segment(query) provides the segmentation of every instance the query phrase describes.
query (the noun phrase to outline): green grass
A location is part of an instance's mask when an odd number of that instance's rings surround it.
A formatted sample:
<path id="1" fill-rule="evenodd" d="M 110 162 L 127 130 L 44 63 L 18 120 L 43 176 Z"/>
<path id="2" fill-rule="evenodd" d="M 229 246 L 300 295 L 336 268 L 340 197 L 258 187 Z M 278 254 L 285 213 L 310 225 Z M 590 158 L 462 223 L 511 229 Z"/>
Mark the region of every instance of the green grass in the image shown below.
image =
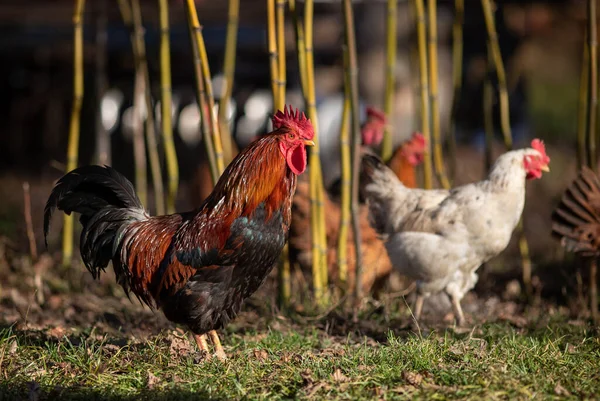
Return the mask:
<path id="1" fill-rule="evenodd" d="M 328 399 L 514 399 L 593 398 L 600 394 L 600 338 L 589 327 L 569 325 L 565 321 L 540 328 L 516 329 L 506 325 L 486 324 L 469 333 L 457 334 L 450 330 L 431 334 L 423 338 L 411 334 L 402 338 L 389 335 L 387 343 L 382 344 L 366 339 L 360 342 L 328 336 L 324 332 L 311 329 L 301 332 L 291 330 L 229 334 L 224 343 L 230 358 L 225 363 L 215 360 L 203 361 L 185 339 L 169 333 L 144 341 L 117 342 L 90 332 L 68 337 L 50 336 L 41 332 L 4 329 L 0 332 L 0 399 L 33 399 L 89 400 L 96 399 L 303 399 L 313 398 Z"/>

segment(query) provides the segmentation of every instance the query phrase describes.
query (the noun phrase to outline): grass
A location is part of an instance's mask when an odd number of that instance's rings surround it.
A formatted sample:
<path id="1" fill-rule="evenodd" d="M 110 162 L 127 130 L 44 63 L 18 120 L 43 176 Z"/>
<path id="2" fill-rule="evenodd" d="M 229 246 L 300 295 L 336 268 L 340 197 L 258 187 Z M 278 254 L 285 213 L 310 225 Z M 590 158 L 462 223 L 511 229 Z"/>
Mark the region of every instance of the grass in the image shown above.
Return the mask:
<path id="1" fill-rule="evenodd" d="M 389 334 L 387 342 L 379 343 L 367 338 L 359 340 L 329 336 L 322 331 L 310 328 L 292 330 L 275 325 L 278 329 L 227 334 L 225 344 L 230 359 L 226 362 L 203 360 L 182 335 L 175 332 L 160 335 L 145 341 L 117 340 L 95 334 L 93 330 L 69 336 L 51 332 L 20 331 L 8 327 L 0 332 L 0 358 L 1 376 L 0 399 L 33 399 L 60 399 L 64 400 L 119 399 L 304 399 L 312 398 L 329 399 L 521 399 L 538 398 L 549 399 L 567 396 L 573 398 L 593 398 L 600 394 L 600 337 L 587 326 L 571 325 L 564 322 L 550 322 L 542 328 L 518 329 L 505 324 L 485 324 L 468 333 L 458 334 L 451 330 L 432 333 L 422 338 L 415 334 L 399 337 Z"/>

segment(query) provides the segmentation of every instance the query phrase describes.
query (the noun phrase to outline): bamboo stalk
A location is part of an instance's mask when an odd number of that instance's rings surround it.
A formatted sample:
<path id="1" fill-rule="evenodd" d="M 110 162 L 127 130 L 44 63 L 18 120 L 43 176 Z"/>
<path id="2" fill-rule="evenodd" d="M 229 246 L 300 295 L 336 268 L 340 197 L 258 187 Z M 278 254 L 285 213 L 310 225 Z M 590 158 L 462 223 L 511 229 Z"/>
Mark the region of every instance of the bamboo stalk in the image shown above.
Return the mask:
<path id="1" fill-rule="evenodd" d="M 598 83 L 597 26 L 597 5 L 596 0 L 588 0 L 588 27 L 589 77 L 588 124 L 588 136 L 587 140 L 588 160 L 588 164 L 591 169 L 597 170 L 596 129 L 596 121 L 598 105 Z M 590 264 L 590 291 L 591 316 L 594 322 L 598 322 L 598 301 L 597 278 L 597 260 L 593 257 Z"/>
<path id="2" fill-rule="evenodd" d="M 599 318 L 598 307 L 598 296 L 597 283 L 598 279 L 597 272 L 597 259 L 591 257 L 590 264 L 590 290 L 591 316 L 594 322 L 598 322 Z"/>
<path id="3" fill-rule="evenodd" d="M 578 124 L 577 127 L 577 159 L 578 167 L 585 165 L 589 165 L 587 162 L 586 139 L 587 133 L 587 119 L 589 76 L 589 53 L 587 44 L 583 44 L 583 52 L 581 70 L 579 94 Z"/>
<path id="4" fill-rule="evenodd" d="M 166 210 L 168 214 L 174 213 L 179 181 L 179 170 L 172 129 L 172 99 L 171 72 L 169 26 L 169 10 L 167 0 L 159 0 L 160 26 L 161 37 L 160 44 L 160 69 L 161 91 L 161 105 L 162 113 L 161 117 L 163 142 L 165 151 L 168 179 L 168 187 L 166 203 Z"/>
<path id="5" fill-rule="evenodd" d="M 277 0 L 276 9 L 277 7 L 277 20 L 276 24 L 277 28 L 277 55 L 278 75 L 279 105 L 285 108 L 286 73 L 286 60 L 285 37 L 285 0 Z"/>
<path id="6" fill-rule="evenodd" d="M 463 35 L 464 13 L 464 0 L 455 0 L 454 15 L 452 34 L 453 41 L 452 50 L 452 62 L 453 66 L 452 71 L 453 93 L 453 97 L 451 109 L 451 125 L 448 137 L 448 149 L 450 156 L 450 173 L 451 181 L 455 181 L 456 167 L 456 152 L 457 148 L 456 139 L 456 122 L 462 86 L 462 77 L 463 71 L 462 67 L 463 59 Z"/>
<path id="7" fill-rule="evenodd" d="M 318 119 L 316 107 L 316 97 L 314 79 L 313 29 L 314 4 L 313 0 L 305 0 L 304 27 L 304 49 L 306 65 L 306 85 L 305 102 L 309 117 L 313 125 L 315 132 L 314 140 L 315 145 L 309 149 L 311 214 L 313 277 L 313 285 L 317 307 L 323 307 L 327 302 L 327 275 L 325 217 L 323 207 L 323 183 L 319 151 Z"/>
<path id="8" fill-rule="evenodd" d="M 188 22 L 190 37 L 190 42 L 192 45 L 192 52 L 196 90 L 196 100 L 201 118 L 201 122 L 200 126 L 203 138 L 203 141 L 208 159 L 212 182 L 214 186 L 218 180 L 220 173 L 217 166 L 211 130 L 207 113 L 208 107 L 202 74 L 200 57 L 198 53 L 198 47 L 195 43 L 196 39 L 194 32 L 191 28 L 192 24 L 189 21 L 189 11 L 186 7 L 186 15 L 188 18 Z"/>
<path id="9" fill-rule="evenodd" d="M 511 150 L 513 146 L 509 110 L 509 100 L 505 72 L 499 45 L 497 35 L 492 5 L 490 0 L 481 0 L 486 25 L 488 40 L 488 53 L 493 63 L 497 74 L 500 103 L 500 122 L 506 150 Z M 525 235 L 522 216 L 517 226 L 517 231 L 519 238 L 519 248 L 521 256 L 522 270 L 522 278 L 528 296 L 532 295 L 531 270 L 531 261 L 529 257 L 529 246 Z"/>
<path id="10" fill-rule="evenodd" d="M 271 81 L 275 83 L 273 95 L 274 103 L 273 111 L 274 115 L 279 110 L 284 110 L 285 106 L 286 72 L 285 29 L 285 1 L 277 0 L 276 7 L 276 13 L 270 12 L 273 5 L 273 0 L 268 0 L 268 13 L 269 35 L 276 34 L 275 41 L 276 48 L 275 57 L 276 64 L 271 69 Z M 291 295 L 291 278 L 288 243 L 286 243 L 282 252 L 278 269 L 278 275 L 279 303 L 281 307 L 286 308 L 289 306 Z M 269 43 L 271 44 L 271 37 L 269 37 Z M 276 17 L 275 21 L 272 20 Z"/>
<path id="11" fill-rule="evenodd" d="M 224 159 L 226 164 L 230 163 L 234 156 L 234 146 L 227 118 L 228 109 L 232 95 L 235 71 L 237 41 L 239 17 L 239 6 L 240 0 L 229 0 L 228 9 L 228 18 L 225 49 L 225 57 L 223 69 L 224 73 L 224 83 L 219 101 L 218 113 L 218 117 L 223 147 Z"/>
<path id="12" fill-rule="evenodd" d="M 419 65 L 421 102 L 421 131 L 426 141 L 426 146 L 424 154 L 424 189 L 430 189 L 433 187 L 431 148 L 430 119 L 429 96 L 428 68 L 426 46 L 426 34 L 424 6 L 423 0 L 414 0 L 416 24 L 417 26 Z"/>
<path id="13" fill-rule="evenodd" d="M 74 52 L 73 101 L 70 122 L 67 155 L 67 171 L 72 171 L 77 167 L 78 161 L 79 142 L 80 134 L 80 120 L 84 89 L 83 54 L 83 17 L 85 4 L 85 0 L 76 0 L 73 17 L 74 41 Z M 74 228 L 72 215 L 65 215 L 64 219 L 63 236 L 63 257 L 62 264 L 65 268 L 70 265 L 73 253 L 73 234 Z"/>
<path id="14" fill-rule="evenodd" d="M 386 84 L 384 104 L 384 111 L 389 121 L 393 121 L 393 103 L 395 91 L 395 74 L 397 54 L 397 14 L 398 16 L 397 6 L 398 0 L 387 0 L 387 23 L 386 27 L 387 33 L 386 45 L 387 49 L 386 54 Z M 388 127 L 386 127 L 381 148 L 381 156 L 384 161 L 388 161 L 391 157 L 393 153 L 393 137 L 392 133 Z"/>
<path id="15" fill-rule="evenodd" d="M 145 145 L 144 140 L 143 116 L 142 109 L 145 105 L 145 82 L 142 71 L 138 68 L 135 74 L 134 84 L 133 115 L 132 121 L 133 131 L 133 145 L 135 173 L 135 184 L 136 192 L 143 206 L 147 207 L 148 196 L 147 193 L 147 162 Z"/>
<path id="16" fill-rule="evenodd" d="M 486 173 L 490 171 L 493 161 L 493 141 L 494 137 L 493 114 L 493 87 L 490 80 L 489 71 L 485 77 L 483 92 L 483 114 L 484 120 L 485 142 L 485 154 L 484 156 Z M 489 70 L 489 62 L 488 64 L 488 70 Z"/>
<path id="17" fill-rule="evenodd" d="M 589 87 L 588 110 L 587 116 L 588 118 L 588 136 L 587 140 L 588 160 L 588 166 L 596 171 L 597 165 L 596 140 L 596 123 L 598 100 L 598 66 L 597 43 L 596 0 L 588 0 L 588 33 L 587 38 L 588 42 L 589 66 Z"/>
<path id="18" fill-rule="evenodd" d="M 220 135 L 218 122 L 214 114 L 214 97 L 212 87 L 211 77 L 207 54 L 201 26 L 200 27 L 194 0 L 186 0 L 186 4 L 188 9 L 188 20 L 190 27 L 194 34 L 197 51 L 200 61 L 202 76 L 204 83 L 205 95 L 208 105 L 208 109 L 207 113 L 209 118 L 217 168 L 220 176 L 224 169 L 223 149 Z"/>
<path id="19" fill-rule="evenodd" d="M 96 117 L 96 141 L 95 143 L 96 163 L 102 165 L 111 165 L 111 137 L 108 131 L 104 127 L 102 120 L 101 103 L 107 88 L 107 77 L 106 70 L 107 48 L 107 0 L 99 0 L 97 12 L 95 42 L 96 47 L 95 58 L 95 80 L 97 104 Z"/>
<path id="20" fill-rule="evenodd" d="M 351 0 L 343 0 L 345 41 L 348 55 L 346 59 L 347 63 L 345 67 L 348 78 L 348 86 L 350 97 L 350 101 L 352 136 L 352 145 L 351 149 L 352 165 L 351 200 L 351 213 L 354 238 L 355 252 L 355 302 L 359 302 L 362 298 L 362 258 L 361 237 L 359 217 L 359 206 L 358 199 L 360 159 L 360 146 L 361 142 L 359 112 L 358 75 L 358 69 L 353 10 Z"/>
<path id="21" fill-rule="evenodd" d="M 279 68 L 277 52 L 276 23 L 275 0 L 267 0 L 267 18 L 268 48 L 270 61 L 271 83 L 273 98 L 273 104 L 279 104 L 279 91 L 278 87 Z"/>
<path id="22" fill-rule="evenodd" d="M 297 49 L 305 49 L 304 27 L 303 26 L 302 20 L 299 16 L 299 12 L 297 8 L 295 0 L 288 0 L 290 10 L 292 13 L 295 30 Z M 307 72 L 306 63 L 306 54 L 304 50 L 296 52 L 298 53 L 299 72 L 301 87 L 303 95 L 305 98 L 308 91 L 306 87 L 307 85 L 306 70 Z"/>
<path id="23" fill-rule="evenodd" d="M 506 75 L 499 45 L 498 40 L 491 0 L 481 0 L 488 37 L 488 50 L 491 56 L 497 76 L 500 106 L 500 123 L 506 149 L 511 150 L 513 146 L 509 111 L 509 101 L 507 87 Z"/>
<path id="24" fill-rule="evenodd" d="M 164 193 L 161 169 L 156 136 L 151 93 L 151 88 L 148 70 L 144 37 L 144 31 L 139 0 L 131 0 L 131 5 L 128 4 L 127 0 L 118 0 L 120 12 L 125 25 L 129 29 L 136 71 L 140 70 L 144 80 L 145 92 L 146 113 L 145 118 L 145 131 L 146 143 L 154 190 L 155 198 L 156 213 L 160 215 L 165 214 L 164 199 Z"/>
<path id="25" fill-rule="evenodd" d="M 439 109 L 438 78 L 437 35 L 437 4 L 436 0 L 428 0 L 428 15 L 429 19 L 428 24 L 429 36 L 428 34 L 429 42 L 429 64 L 431 115 L 432 127 L 433 151 L 433 159 L 434 167 L 438 180 L 444 189 L 450 189 L 450 184 L 445 172 L 442 148 Z"/>
<path id="26" fill-rule="evenodd" d="M 348 273 L 348 236 L 351 219 L 351 186 L 352 170 L 349 118 L 350 116 L 350 104 L 349 83 L 346 76 L 344 81 L 345 91 L 344 104 L 340 134 L 340 151 L 341 155 L 340 159 L 341 167 L 341 193 L 340 226 L 339 230 L 337 259 L 339 280 L 344 289 L 347 290 L 346 286 Z M 347 48 L 344 54 L 344 64 L 347 64 Z"/>

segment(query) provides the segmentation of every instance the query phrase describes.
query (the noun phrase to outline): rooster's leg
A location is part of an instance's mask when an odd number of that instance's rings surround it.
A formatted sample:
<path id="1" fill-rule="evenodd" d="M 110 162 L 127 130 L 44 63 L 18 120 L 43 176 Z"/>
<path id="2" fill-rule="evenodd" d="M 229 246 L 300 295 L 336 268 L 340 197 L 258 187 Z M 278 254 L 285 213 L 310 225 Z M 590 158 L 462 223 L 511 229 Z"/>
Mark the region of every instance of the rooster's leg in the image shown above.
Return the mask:
<path id="1" fill-rule="evenodd" d="M 205 334 L 199 335 L 197 334 L 193 334 L 194 339 L 196 342 L 201 351 L 205 353 L 207 358 L 210 358 L 210 354 L 207 341 L 207 335 Z"/>
<path id="2" fill-rule="evenodd" d="M 215 356 L 220 360 L 226 360 L 227 358 L 219 338 L 218 333 L 214 330 L 213 330 L 208 333 L 212 341 L 215 348 Z"/>
<path id="3" fill-rule="evenodd" d="M 457 296 L 451 296 L 451 299 L 454 313 L 456 318 L 457 318 L 458 322 L 457 321 L 458 326 L 464 326 L 465 324 L 465 319 L 460 302 L 460 298 Z"/>
<path id="4" fill-rule="evenodd" d="M 416 296 L 414 308 L 414 316 L 417 323 L 420 319 L 422 311 L 424 300 L 424 296 L 421 294 L 417 294 Z"/>

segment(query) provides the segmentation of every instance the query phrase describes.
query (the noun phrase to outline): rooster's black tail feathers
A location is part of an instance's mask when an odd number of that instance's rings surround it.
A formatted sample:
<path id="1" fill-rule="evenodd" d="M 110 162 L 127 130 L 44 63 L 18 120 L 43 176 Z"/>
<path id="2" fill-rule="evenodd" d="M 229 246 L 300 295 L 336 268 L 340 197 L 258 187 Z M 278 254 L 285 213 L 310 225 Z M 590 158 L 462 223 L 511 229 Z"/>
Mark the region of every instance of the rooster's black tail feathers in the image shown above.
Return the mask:
<path id="1" fill-rule="evenodd" d="M 81 235 L 80 247 L 83 261 L 92 274 L 97 277 L 100 269 L 104 269 L 117 250 L 125 227 L 134 221 L 139 221 L 148 218 L 131 182 L 116 170 L 108 166 L 91 165 L 75 169 L 62 177 L 57 183 L 51 193 L 45 207 L 44 214 L 44 237 L 47 245 L 47 236 L 52 215 L 55 209 L 61 210 L 67 214 L 80 213 L 80 221 L 83 227 Z"/>

